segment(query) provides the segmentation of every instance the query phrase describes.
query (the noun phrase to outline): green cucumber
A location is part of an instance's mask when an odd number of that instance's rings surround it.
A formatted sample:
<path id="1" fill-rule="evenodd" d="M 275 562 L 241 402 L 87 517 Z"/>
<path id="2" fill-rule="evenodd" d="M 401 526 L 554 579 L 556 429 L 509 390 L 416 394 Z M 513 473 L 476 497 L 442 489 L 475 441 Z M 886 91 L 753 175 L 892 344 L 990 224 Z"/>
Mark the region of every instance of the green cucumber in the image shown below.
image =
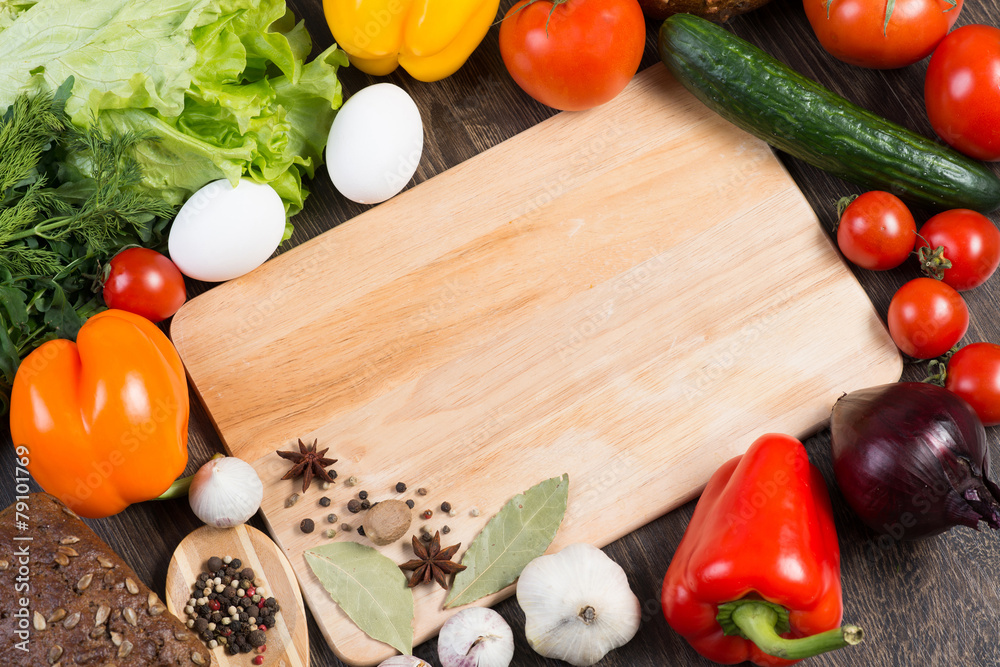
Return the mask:
<path id="1" fill-rule="evenodd" d="M 659 56 L 678 81 L 715 112 L 778 149 L 841 178 L 869 189 L 885 190 L 910 201 L 936 208 L 968 208 L 986 213 L 1000 207 L 1000 179 L 984 165 L 853 104 L 712 22 L 687 14 L 676 14 L 665 20 L 659 31 Z"/>

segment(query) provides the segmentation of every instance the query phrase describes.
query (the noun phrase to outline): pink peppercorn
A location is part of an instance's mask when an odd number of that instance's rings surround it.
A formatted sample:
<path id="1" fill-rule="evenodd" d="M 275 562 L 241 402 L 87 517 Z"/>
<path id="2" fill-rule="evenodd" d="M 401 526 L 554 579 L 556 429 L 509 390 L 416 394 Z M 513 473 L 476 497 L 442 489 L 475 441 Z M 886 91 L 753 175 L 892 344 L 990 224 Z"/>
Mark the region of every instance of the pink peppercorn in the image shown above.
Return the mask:
<path id="1" fill-rule="evenodd" d="M 254 657 L 252 661 L 253 665 L 262 665 L 264 662 L 264 657 L 261 655 L 257 655 L 259 656 Z"/>
<path id="2" fill-rule="evenodd" d="M 247 589 L 246 590 L 246 596 L 248 597 L 252 597 L 255 593 L 256 589 L 252 586 Z"/>
<path id="3" fill-rule="evenodd" d="M 218 611 L 221 607 L 221 606 L 220 602 L 216 599 L 209 601 L 209 608 L 213 611 Z"/>

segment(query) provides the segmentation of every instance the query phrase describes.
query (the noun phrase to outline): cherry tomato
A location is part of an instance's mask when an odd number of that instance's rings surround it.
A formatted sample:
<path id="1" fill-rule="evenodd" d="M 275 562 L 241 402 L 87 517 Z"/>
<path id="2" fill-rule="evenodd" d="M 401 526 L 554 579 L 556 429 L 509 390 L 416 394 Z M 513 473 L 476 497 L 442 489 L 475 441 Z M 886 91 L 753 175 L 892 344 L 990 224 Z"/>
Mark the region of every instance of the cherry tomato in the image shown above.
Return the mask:
<path id="1" fill-rule="evenodd" d="M 981 25 L 967 25 L 957 29 L 943 40 L 932 56 L 926 72 L 924 94 L 927 114 L 934 131 L 947 143 L 962 153 L 980 160 L 993 161 L 1000 159 L 1000 32 L 998 28 Z"/>
<path id="2" fill-rule="evenodd" d="M 837 230 L 837 243 L 844 256 L 855 265 L 870 270 L 887 270 L 897 267 L 906 260 L 913 248 L 913 243 L 916 236 L 916 224 L 910 211 L 898 197 L 884 191 L 870 191 L 860 195 L 843 210 Z"/>
<path id="3" fill-rule="evenodd" d="M 947 365 L 946 388 L 967 401 L 974 409 L 984 425 L 989 426 L 1000 424 L 1000 346 L 992 343 L 974 343 L 963 347 L 952 356 Z"/>
<path id="4" fill-rule="evenodd" d="M 153 322 L 158 322 L 174 314 L 186 300 L 186 290 L 183 276 L 171 260 L 156 251 L 144 248 L 129 248 L 117 254 L 110 262 L 110 271 L 103 287 L 103 298 L 109 308 L 121 309 L 147 318 Z"/>
<path id="5" fill-rule="evenodd" d="M 966 304 L 958 292 L 943 282 L 922 276 L 912 280 L 903 285 L 892 298 L 888 311 L 888 325 L 891 336 L 898 348 L 906 354 L 919 359 L 928 359 L 940 356 L 950 350 L 964 335 L 969 325 L 969 314 Z"/>
<path id="6" fill-rule="evenodd" d="M 971 289 L 984 283 L 995 271 L 1000 263 L 1000 230 L 984 215 L 968 209 L 954 209 L 933 216 L 921 228 L 915 247 L 921 259 L 922 269 L 931 277 L 939 278 L 959 291 Z M 940 268 L 941 258 L 951 263 L 951 268 Z"/>
<path id="7" fill-rule="evenodd" d="M 524 91 L 543 104 L 562 110 L 585 110 L 609 101 L 623 89 L 638 69 L 645 48 L 646 28 L 643 13 L 637 0 L 520 0 L 508 11 L 500 25 L 499 44 L 502 58 L 513 79 Z"/>
<path id="8" fill-rule="evenodd" d="M 805 12 L 814 32 L 824 49 L 835 57 L 850 64 L 868 68 L 891 69 L 911 65 L 930 55 L 955 23 L 963 7 L 963 0 L 957 0 L 954 6 L 946 0 L 804 0 Z"/>

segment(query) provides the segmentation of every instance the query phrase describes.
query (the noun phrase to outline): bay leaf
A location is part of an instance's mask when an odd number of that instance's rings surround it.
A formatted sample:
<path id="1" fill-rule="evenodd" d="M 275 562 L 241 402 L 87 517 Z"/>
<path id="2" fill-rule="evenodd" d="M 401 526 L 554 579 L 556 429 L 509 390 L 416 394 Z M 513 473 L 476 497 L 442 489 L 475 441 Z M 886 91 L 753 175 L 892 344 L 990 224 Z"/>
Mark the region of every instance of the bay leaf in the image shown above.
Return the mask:
<path id="1" fill-rule="evenodd" d="M 456 575 L 445 604 L 449 608 L 470 603 L 501 590 L 514 582 L 528 563 L 544 553 L 554 538 L 565 513 L 568 499 L 569 479 L 567 474 L 544 481 L 511 499 L 487 524 L 465 552 L 461 562 L 467 568 Z"/>
<path id="2" fill-rule="evenodd" d="M 407 585 L 407 579 L 396 563 L 371 547 L 353 542 L 345 541 L 327 544 L 305 551 L 304 555 L 307 563 L 332 598 L 361 630 L 373 639 L 386 643 L 404 654 L 412 654 L 414 605 L 412 591 Z"/>

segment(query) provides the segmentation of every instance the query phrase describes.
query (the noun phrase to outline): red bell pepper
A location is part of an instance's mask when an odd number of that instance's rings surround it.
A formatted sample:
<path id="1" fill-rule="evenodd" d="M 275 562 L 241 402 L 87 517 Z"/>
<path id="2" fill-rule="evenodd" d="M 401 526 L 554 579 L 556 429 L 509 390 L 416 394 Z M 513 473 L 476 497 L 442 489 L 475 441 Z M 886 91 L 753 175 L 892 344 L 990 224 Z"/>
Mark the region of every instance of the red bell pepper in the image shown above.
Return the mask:
<path id="1" fill-rule="evenodd" d="M 746 453 L 725 463 L 709 480 L 663 581 L 661 603 L 666 620 L 698 653 L 720 664 L 735 664 L 748 660 L 765 667 L 790 665 L 800 659 L 862 641 L 862 629 L 853 626 L 839 627 L 843 612 L 839 547 L 827 488 L 819 471 L 809 462 L 803 444 L 787 435 L 767 434 L 755 441 Z"/>

